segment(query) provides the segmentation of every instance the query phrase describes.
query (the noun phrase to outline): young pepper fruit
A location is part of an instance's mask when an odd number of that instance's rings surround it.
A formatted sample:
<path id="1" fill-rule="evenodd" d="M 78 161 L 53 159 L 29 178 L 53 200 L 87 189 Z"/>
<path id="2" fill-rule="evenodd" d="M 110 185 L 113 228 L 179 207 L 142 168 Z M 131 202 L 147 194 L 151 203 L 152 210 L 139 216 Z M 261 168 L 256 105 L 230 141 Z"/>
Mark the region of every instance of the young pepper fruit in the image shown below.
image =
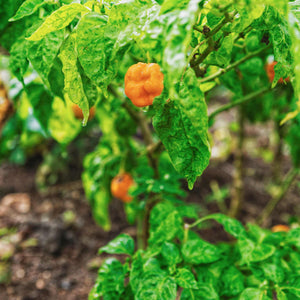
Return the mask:
<path id="1" fill-rule="evenodd" d="M 116 198 L 120 199 L 122 202 L 127 203 L 131 202 L 134 198 L 128 194 L 128 191 L 131 186 L 134 185 L 134 181 L 132 177 L 129 173 L 121 173 L 116 176 L 112 179 L 110 188 L 111 190 L 111 194 Z"/>
<path id="2" fill-rule="evenodd" d="M 125 92 L 126 96 L 130 99 L 135 106 L 139 107 L 143 107 L 147 106 L 152 105 L 155 96 L 159 96 L 162 92 L 164 87 L 163 84 L 163 80 L 164 76 L 160 69 L 159 65 L 155 63 L 150 63 L 148 64 L 140 62 L 128 68 L 125 77 Z"/>

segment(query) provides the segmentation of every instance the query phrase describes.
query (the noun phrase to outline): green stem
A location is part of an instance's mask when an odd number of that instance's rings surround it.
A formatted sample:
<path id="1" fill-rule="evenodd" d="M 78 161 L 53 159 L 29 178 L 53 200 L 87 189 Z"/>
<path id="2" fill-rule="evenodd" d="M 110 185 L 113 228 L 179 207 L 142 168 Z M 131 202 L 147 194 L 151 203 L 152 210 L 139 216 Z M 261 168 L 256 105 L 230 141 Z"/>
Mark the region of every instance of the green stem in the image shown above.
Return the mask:
<path id="1" fill-rule="evenodd" d="M 221 20 L 220 21 L 207 35 L 207 37 L 210 37 L 214 35 L 220 30 L 221 30 L 222 27 L 232 20 L 237 13 L 235 10 L 234 12 L 230 13 L 225 13 L 225 17 Z"/>
<path id="2" fill-rule="evenodd" d="M 236 101 L 228 103 L 229 104 L 224 105 L 217 109 L 209 115 L 209 119 L 213 119 L 214 117 L 220 113 L 228 110 L 243 103 L 245 103 L 255 99 L 272 90 L 272 88 L 270 87 L 267 87 L 263 88 L 258 91 L 251 93 L 240 99 Z"/>
<path id="3" fill-rule="evenodd" d="M 143 235 L 143 220 L 142 215 L 139 215 L 137 218 L 137 245 L 138 249 L 144 249 L 145 245 L 144 240 L 145 242 L 145 239 Z"/>
<path id="4" fill-rule="evenodd" d="M 244 169 L 243 165 L 243 159 L 244 137 L 245 118 L 243 106 L 242 104 L 239 108 L 238 119 L 239 126 L 238 139 L 238 146 L 236 150 L 234 163 L 235 167 L 234 171 L 232 188 L 230 205 L 228 215 L 233 218 L 236 218 L 239 212 L 242 205 L 244 191 L 243 186 Z"/>
<path id="5" fill-rule="evenodd" d="M 239 60 L 233 63 L 225 68 L 220 69 L 215 73 L 207 77 L 206 77 L 199 81 L 201 83 L 199 84 L 214 80 L 215 79 L 226 73 L 232 69 L 243 63 L 251 58 L 256 56 L 260 54 L 270 47 L 271 46 L 267 46 L 265 47 L 260 49 L 254 52 L 248 54 Z"/>
<path id="6" fill-rule="evenodd" d="M 184 233 L 183 244 L 185 244 L 186 243 L 188 239 L 188 235 L 190 226 L 189 224 L 184 224 Z"/>
<path id="7" fill-rule="evenodd" d="M 212 38 L 210 37 L 207 42 L 208 42 L 208 45 L 199 57 L 193 61 L 191 61 L 191 67 L 193 68 L 195 67 L 204 61 L 207 56 L 215 49 L 214 44 L 214 42 Z"/>
<path id="8" fill-rule="evenodd" d="M 285 178 L 283 182 L 282 187 L 280 193 L 278 193 L 278 195 L 271 199 L 263 210 L 260 216 L 259 216 L 257 220 L 257 224 L 262 225 L 270 215 L 278 203 L 284 198 L 290 187 L 293 183 L 300 171 L 300 170 L 296 168 L 292 168 L 288 173 Z"/>
<path id="9" fill-rule="evenodd" d="M 144 142 L 148 150 L 149 149 L 160 149 L 160 143 L 158 146 L 153 140 L 152 133 L 149 127 L 148 121 L 142 111 L 137 111 L 128 103 L 127 99 L 123 99 L 122 105 L 127 111 L 132 118 L 132 119 L 136 121 L 140 128 L 142 132 Z M 139 237 L 140 235 L 142 241 L 138 242 L 146 249 L 149 232 L 149 224 L 150 214 L 152 209 L 156 202 L 154 193 L 148 197 L 146 202 L 145 209 L 141 223 L 137 225 L 142 227 L 141 232 L 139 232 Z M 147 155 L 149 164 L 152 169 L 153 169 L 154 173 L 154 178 L 159 179 L 158 160 L 157 151 L 147 151 Z M 115 97 L 122 98 L 113 87 L 111 84 L 108 89 Z"/>
<path id="10" fill-rule="evenodd" d="M 202 28 L 201 30 L 198 26 L 194 25 L 193 28 L 195 30 L 201 33 L 203 33 Z"/>
<path id="11" fill-rule="evenodd" d="M 275 183 L 276 184 L 280 183 L 281 171 L 282 170 L 281 165 L 282 167 L 283 150 L 284 142 L 283 143 L 284 134 L 283 129 L 285 129 L 281 126 L 280 126 L 279 122 L 275 122 L 277 136 L 276 147 L 275 153 L 272 166 L 272 176 Z"/>
<path id="12" fill-rule="evenodd" d="M 195 67 L 204 61 L 207 56 L 215 49 L 214 44 L 212 37 L 213 36 L 221 30 L 221 28 L 233 19 L 237 12 L 235 11 L 232 13 L 226 13 L 225 17 L 209 32 L 205 35 L 205 39 L 206 38 L 208 42 L 208 46 L 207 47 L 199 57 L 195 60 L 191 62 L 191 67 L 193 68 Z"/>

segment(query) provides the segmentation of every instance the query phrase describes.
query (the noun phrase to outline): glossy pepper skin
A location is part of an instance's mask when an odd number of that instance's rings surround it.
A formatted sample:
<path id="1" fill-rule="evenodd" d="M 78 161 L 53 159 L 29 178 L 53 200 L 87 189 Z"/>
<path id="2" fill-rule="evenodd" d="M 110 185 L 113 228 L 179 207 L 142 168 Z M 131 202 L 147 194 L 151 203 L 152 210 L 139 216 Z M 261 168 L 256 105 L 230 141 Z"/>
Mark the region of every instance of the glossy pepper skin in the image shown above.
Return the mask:
<path id="1" fill-rule="evenodd" d="M 273 231 L 271 232 L 288 232 L 290 230 L 289 226 L 280 224 L 273 226 L 271 230 Z"/>
<path id="2" fill-rule="evenodd" d="M 12 112 L 13 110 L 12 104 L 8 97 L 7 91 L 6 90 L 2 82 L 0 80 L 0 129 L 1 129 L 7 119 Z"/>
<path id="3" fill-rule="evenodd" d="M 126 96 L 130 99 L 135 106 L 139 107 L 143 107 L 147 106 L 152 105 L 154 98 L 162 93 L 164 87 L 163 84 L 163 80 L 164 76 L 160 69 L 159 65 L 155 63 L 148 64 L 139 62 L 129 68 L 125 76 L 125 92 Z"/>
<path id="4" fill-rule="evenodd" d="M 272 62 L 267 64 L 266 67 L 267 76 L 268 76 L 270 82 L 273 82 L 275 76 L 275 72 L 274 68 L 277 63 L 278 62 L 274 61 Z M 283 80 L 283 78 L 280 78 L 278 81 L 278 83 L 288 82 L 290 81 L 289 77 L 288 77 Z"/>
<path id="5" fill-rule="evenodd" d="M 72 104 L 72 108 L 75 118 L 82 120 L 83 120 L 84 117 L 81 109 L 77 104 Z M 89 116 L 88 120 L 94 119 L 93 118 L 96 110 L 94 105 L 93 107 L 91 107 L 89 112 Z"/>
<path id="6" fill-rule="evenodd" d="M 123 173 L 114 177 L 112 181 L 111 182 L 111 192 L 114 197 L 120 199 L 122 202 L 127 203 L 131 202 L 134 198 L 128 194 L 128 191 L 131 186 L 134 185 L 134 181 L 132 177 L 129 173 Z"/>

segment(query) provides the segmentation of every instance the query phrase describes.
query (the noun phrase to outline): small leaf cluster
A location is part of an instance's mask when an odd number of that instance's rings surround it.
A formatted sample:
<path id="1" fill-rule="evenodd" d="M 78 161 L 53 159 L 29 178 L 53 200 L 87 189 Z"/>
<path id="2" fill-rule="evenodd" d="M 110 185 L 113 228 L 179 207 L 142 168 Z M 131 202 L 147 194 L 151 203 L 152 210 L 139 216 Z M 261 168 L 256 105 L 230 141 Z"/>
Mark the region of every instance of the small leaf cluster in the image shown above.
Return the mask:
<path id="1" fill-rule="evenodd" d="M 275 292 L 278 299 L 296 299 L 300 296 L 299 292 L 300 240 L 300 228 L 291 229 L 288 233 L 282 232 L 273 233 L 250 223 L 246 228 L 238 221 L 221 214 L 209 215 L 197 221 L 191 226 L 184 224 L 184 220 L 175 206 L 168 202 L 163 202 L 156 205 L 152 211 L 150 219 L 150 233 L 147 249 L 134 251 L 134 240 L 126 234 L 119 235 L 107 245 L 99 249 L 99 253 L 107 253 L 127 257 L 124 263 L 115 258 L 109 258 L 102 265 L 99 270 L 95 286 L 90 293 L 89 299 L 145 299 L 163 299 L 167 300 L 182 299 L 272 299 Z M 208 220 L 213 220 L 222 225 L 225 231 L 235 239 L 230 243 L 222 243 L 212 244 L 201 238 L 201 231 L 191 230 L 196 224 L 200 224 Z"/>

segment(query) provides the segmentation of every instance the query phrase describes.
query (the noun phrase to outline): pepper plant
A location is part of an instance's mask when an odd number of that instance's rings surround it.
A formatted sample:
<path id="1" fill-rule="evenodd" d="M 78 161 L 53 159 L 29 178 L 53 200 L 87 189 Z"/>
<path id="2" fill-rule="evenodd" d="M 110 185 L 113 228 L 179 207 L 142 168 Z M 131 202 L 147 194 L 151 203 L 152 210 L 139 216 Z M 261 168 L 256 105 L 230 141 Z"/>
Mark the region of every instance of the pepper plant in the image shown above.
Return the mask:
<path id="1" fill-rule="evenodd" d="M 114 184 L 113 194 L 125 199 L 124 207 L 129 222 L 137 224 L 137 253 L 132 238 L 126 235 L 120 235 L 99 252 L 128 255 L 123 264 L 115 258 L 108 259 L 100 269 L 96 284 L 90 294 L 91 299 L 272 299 L 273 292 L 280 299 L 295 299 L 300 296 L 299 267 L 299 228 L 286 233 L 272 233 L 255 225 L 248 225 L 247 230 L 236 220 L 219 214 L 199 218 L 199 206 L 184 203 L 186 193 L 182 188 L 182 179 L 186 180 L 190 190 L 209 163 L 212 141 L 209 137 L 209 128 L 218 114 L 234 107 L 239 108 L 240 146 L 242 151 L 243 125 L 246 118 L 254 122 L 272 120 L 284 129 L 281 136 L 289 146 L 293 167 L 284 184 L 281 192 L 263 212 L 262 219 L 267 217 L 298 174 L 300 135 L 300 55 L 300 28 L 299 1 L 273 0 L 192 0 L 188 1 L 160 0 L 74 1 L 8 0 L 0 8 L 0 37 L 1 53 L 9 57 L 9 70 L 21 82 L 14 96 L 16 113 L 7 123 L 3 133 L 3 149 L 7 148 L 13 138 L 12 123 L 19 124 L 20 131 L 39 132 L 40 140 L 52 138 L 64 146 L 71 142 L 82 130 L 82 126 L 89 126 L 89 111 L 95 106 L 95 117 L 102 134 L 96 149 L 85 157 L 82 179 L 95 221 L 106 230 L 110 229 L 109 205 L 112 200 L 111 181 L 130 173 L 130 187 L 121 186 L 128 196 L 118 193 Z M 193 230 L 208 219 L 217 220 L 236 240 L 229 243 L 213 245 L 205 241 Z M 221 85 L 230 91 L 232 96 L 229 103 L 207 115 L 207 100 L 211 90 Z M 236 216 L 242 204 L 241 181 L 243 167 L 240 150 L 236 165 L 238 179 L 229 209 L 229 215 Z M 126 90 L 124 79 L 127 72 L 134 64 L 155 66 L 156 72 L 154 76 L 144 71 L 133 72 L 126 77 L 130 82 Z M 82 124 L 74 117 L 71 107 L 77 103 L 83 114 Z M 273 77 L 270 81 L 266 67 L 269 62 L 273 65 Z"/>

